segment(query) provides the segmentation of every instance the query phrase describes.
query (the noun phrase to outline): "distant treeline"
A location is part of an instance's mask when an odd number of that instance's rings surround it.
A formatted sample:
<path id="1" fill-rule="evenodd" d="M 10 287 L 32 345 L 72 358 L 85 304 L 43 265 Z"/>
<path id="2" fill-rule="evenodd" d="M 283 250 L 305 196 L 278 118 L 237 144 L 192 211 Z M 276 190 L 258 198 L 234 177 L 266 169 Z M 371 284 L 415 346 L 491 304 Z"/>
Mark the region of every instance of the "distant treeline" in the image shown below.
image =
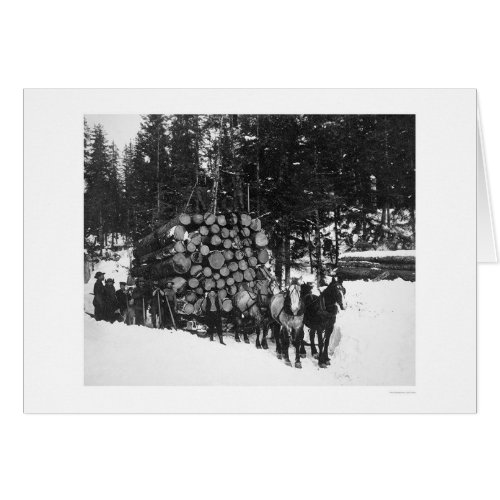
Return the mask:
<path id="1" fill-rule="evenodd" d="M 97 235 L 102 244 L 109 235 L 122 234 L 132 243 L 180 212 L 247 210 L 259 215 L 271 238 L 270 246 L 276 257 L 276 275 L 287 278 L 294 262 L 308 256 L 308 264 L 322 273 L 324 262 L 336 262 L 339 247 L 374 248 L 381 244 L 391 247 L 413 248 L 414 244 L 415 198 L 415 115 L 144 115 L 137 136 L 121 151 L 108 140 L 101 124 L 90 129 L 85 122 L 85 235 Z M 394 221 L 404 229 L 393 229 Z"/>

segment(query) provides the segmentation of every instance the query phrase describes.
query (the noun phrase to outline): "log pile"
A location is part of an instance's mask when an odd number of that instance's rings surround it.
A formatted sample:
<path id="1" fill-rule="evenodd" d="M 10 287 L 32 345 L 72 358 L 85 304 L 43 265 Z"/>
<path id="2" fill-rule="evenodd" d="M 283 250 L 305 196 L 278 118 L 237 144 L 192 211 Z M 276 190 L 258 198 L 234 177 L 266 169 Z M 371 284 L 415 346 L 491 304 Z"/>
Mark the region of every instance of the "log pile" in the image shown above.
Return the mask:
<path id="1" fill-rule="evenodd" d="M 269 259 L 267 247 L 269 238 L 262 229 L 261 221 L 245 213 L 211 214 L 183 214 L 176 217 L 136 243 L 131 271 L 132 278 L 142 277 L 148 280 L 166 281 L 174 278 L 174 287 L 178 294 L 181 311 L 186 314 L 201 314 L 204 307 L 204 295 L 211 290 L 216 290 L 224 311 L 229 313 L 232 309 L 232 298 L 239 290 L 254 290 L 258 279 L 268 279 L 268 272 L 263 268 Z"/>

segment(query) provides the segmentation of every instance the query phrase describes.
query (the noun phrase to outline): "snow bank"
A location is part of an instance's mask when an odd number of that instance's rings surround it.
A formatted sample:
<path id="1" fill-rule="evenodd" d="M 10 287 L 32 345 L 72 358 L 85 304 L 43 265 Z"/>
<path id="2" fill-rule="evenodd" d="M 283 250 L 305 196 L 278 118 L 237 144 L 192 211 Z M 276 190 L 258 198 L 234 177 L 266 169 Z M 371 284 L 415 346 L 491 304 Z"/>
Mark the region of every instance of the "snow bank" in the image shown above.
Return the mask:
<path id="1" fill-rule="evenodd" d="M 155 330 L 151 328 L 98 322 L 85 314 L 85 385 L 321 385 L 415 385 L 415 283 L 398 280 L 393 281 L 367 282 L 362 281 L 346 282 L 346 310 L 340 312 L 330 346 L 332 366 L 321 370 L 309 352 L 301 370 L 287 366 L 275 356 L 273 343 L 269 343 L 270 350 L 257 350 L 253 344 L 236 343 L 233 337 L 225 337 L 226 347 L 183 331 Z M 125 281 L 128 257 L 125 251 L 119 262 L 102 262 L 97 269 L 118 281 Z M 85 310 L 93 312 L 91 292 L 95 281 L 93 277 L 85 287 Z M 293 361 L 294 350 L 289 350 Z"/>
<path id="2" fill-rule="evenodd" d="M 340 259 L 344 258 L 359 257 L 373 258 L 374 257 L 415 257 L 417 251 L 413 250 L 367 250 L 369 251 L 350 252 L 346 252 L 339 256 Z"/>

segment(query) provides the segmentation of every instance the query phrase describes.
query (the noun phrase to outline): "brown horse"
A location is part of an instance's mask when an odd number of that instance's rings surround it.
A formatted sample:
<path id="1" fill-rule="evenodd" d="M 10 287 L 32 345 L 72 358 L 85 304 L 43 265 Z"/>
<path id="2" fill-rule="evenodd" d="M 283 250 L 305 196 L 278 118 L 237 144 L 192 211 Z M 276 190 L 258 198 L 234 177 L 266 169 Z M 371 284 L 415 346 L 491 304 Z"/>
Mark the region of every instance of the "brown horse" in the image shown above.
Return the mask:
<path id="1" fill-rule="evenodd" d="M 296 351 L 295 364 L 295 368 L 301 368 L 300 351 L 304 335 L 303 329 L 304 315 L 304 304 L 301 298 L 300 287 L 297 280 L 292 280 L 292 282 L 285 292 L 272 296 L 270 304 L 270 310 L 271 316 L 276 325 L 275 332 L 277 355 L 280 360 L 283 356 L 286 364 L 291 366 L 288 352 L 290 341 L 294 346 Z"/>
<path id="2" fill-rule="evenodd" d="M 243 290 L 239 292 L 233 297 L 234 317 L 236 324 L 235 340 L 240 343 L 239 330 L 242 330 L 244 342 L 249 343 L 247 332 L 247 326 L 255 328 L 256 334 L 256 348 L 268 349 L 267 338 L 267 332 L 269 328 L 270 318 L 268 313 L 270 300 L 272 295 L 270 288 L 270 284 L 268 280 L 257 280 L 257 293 Z M 260 333 L 262 329 L 262 343 L 260 340 Z"/>
<path id="3" fill-rule="evenodd" d="M 305 307 L 304 323 L 309 329 L 311 353 L 318 360 L 319 368 L 326 368 L 330 363 L 330 359 L 328 356 L 328 349 L 331 335 L 333 332 L 336 318 L 339 308 L 344 309 L 343 298 L 345 290 L 341 282 L 332 275 L 332 282 L 321 292 L 319 296 L 309 293 L 304 297 Z M 318 353 L 314 342 L 316 333 L 318 338 Z M 304 341 L 301 351 L 305 354 Z"/>

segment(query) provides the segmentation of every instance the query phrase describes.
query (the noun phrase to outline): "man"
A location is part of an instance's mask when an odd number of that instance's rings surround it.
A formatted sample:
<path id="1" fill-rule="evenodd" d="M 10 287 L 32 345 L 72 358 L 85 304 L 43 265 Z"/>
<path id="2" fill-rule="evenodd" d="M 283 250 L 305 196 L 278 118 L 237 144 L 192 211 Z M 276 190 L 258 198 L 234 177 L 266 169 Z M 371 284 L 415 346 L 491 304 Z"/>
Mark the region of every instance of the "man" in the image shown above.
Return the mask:
<path id="1" fill-rule="evenodd" d="M 132 299 L 134 308 L 135 320 L 135 324 L 143 326 L 145 325 L 145 319 L 146 312 L 148 305 L 148 295 L 147 290 L 145 285 L 145 281 L 142 277 L 137 280 L 137 285 L 132 294 Z"/>
<path id="2" fill-rule="evenodd" d="M 118 304 L 120 310 L 121 320 L 129 324 L 128 311 L 128 303 L 129 297 L 126 288 L 126 282 L 119 282 L 120 289 L 116 292 L 116 296 Z"/>
<path id="3" fill-rule="evenodd" d="M 176 328 L 176 316 L 175 309 L 176 311 L 177 301 L 176 292 L 173 287 L 174 283 L 172 280 L 167 280 L 165 285 L 164 294 L 164 301 L 165 299 L 163 315 L 165 324 L 168 327 L 172 327 Z"/>
<path id="4" fill-rule="evenodd" d="M 114 285 L 114 281 L 111 277 L 105 280 L 104 295 L 104 319 L 112 324 L 117 318 L 117 312 L 119 308 L 118 302 Z"/>
<path id="5" fill-rule="evenodd" d="M 223 341 L 222 332 L 222 324 L 220 303 L 217 292 L 214 290 L 212 290 L 206 294 L 206 321 L 208 329 L 208 333 L 210 337 L 210 341 L 214 340 L 213 336 L 216 329 L 221 344 L 226 345 Z"/>
<path id="6" fill-rule="evenodd" d="M 95 275 L 96 281 L 94 285 L 94 297 L 93 301 L 94 309 L 94 317 L 96 321 L 100 321 L 104 319 L 104 301 L 105 287 L 103 283 L 104 279 L 104 273 L 98 271 Z"/>
<path id="7" fill-rule="evenodd" d="M 163 329 L 164 325 L 164 312 L 163 308 L 164 296 L 165 294 L 163 290 L 161 290 L 158 279 L 153 281 L 151 304 L 151 316 L 153 328 L 157 328 L 157 315 L 158 317 L 158 327 Z"/>

